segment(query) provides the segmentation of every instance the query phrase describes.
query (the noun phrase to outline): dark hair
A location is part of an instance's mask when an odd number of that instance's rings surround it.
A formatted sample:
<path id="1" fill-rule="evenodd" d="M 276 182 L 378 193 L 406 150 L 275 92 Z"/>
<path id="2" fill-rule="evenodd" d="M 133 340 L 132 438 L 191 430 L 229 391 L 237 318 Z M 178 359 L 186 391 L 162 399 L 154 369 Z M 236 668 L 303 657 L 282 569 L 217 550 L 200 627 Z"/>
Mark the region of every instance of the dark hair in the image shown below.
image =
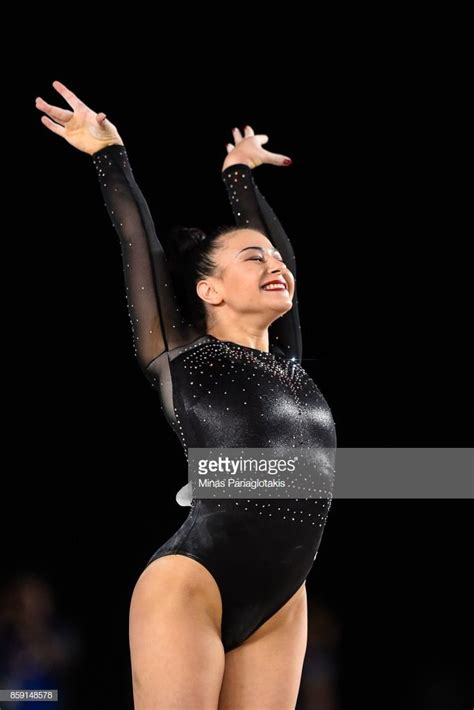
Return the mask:
<path id="1" fill-rule="evenodd" d="M 248 228 L 224 225 L 219 227 L 208 236 L 201 228 L 178 225 L 171 229 L 167 237 L 167 247 L 166 251 L 169 265 L 179 307 L 185 319 L 200 329 L 206 329 L 206 312 L 204 302 L 198 295 L 196 291 L 196 284 L 198 280 L 214 274 L 217 265 L 213 257 L 219 247 L 216 243 L 218 238 L 226 234 Z"/>

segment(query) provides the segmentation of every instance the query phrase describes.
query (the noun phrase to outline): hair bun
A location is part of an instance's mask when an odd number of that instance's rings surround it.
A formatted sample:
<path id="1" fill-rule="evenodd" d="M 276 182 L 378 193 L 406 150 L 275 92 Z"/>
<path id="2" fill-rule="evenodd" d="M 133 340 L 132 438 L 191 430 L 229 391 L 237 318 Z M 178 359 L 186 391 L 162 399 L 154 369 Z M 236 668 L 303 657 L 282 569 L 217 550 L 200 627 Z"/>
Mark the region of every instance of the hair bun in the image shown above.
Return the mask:
<path id="1" fill-rule="evenodd" d="M 183 258 L 187 259 L 207 238 L 206 233 L 199 228 L 193 227 L 188 227 L 179 225 L 172 228 L 168 237 L 168 242 L 170 250 L 170 258 L 176 262 Z"/>

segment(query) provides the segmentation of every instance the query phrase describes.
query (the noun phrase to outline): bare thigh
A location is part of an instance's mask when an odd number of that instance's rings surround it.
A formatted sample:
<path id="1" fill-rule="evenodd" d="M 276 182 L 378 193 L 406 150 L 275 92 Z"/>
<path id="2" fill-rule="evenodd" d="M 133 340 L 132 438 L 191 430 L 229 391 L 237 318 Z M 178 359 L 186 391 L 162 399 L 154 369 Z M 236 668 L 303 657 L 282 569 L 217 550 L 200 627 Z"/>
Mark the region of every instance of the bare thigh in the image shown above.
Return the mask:
<path id="1" fill-rule="evenodd" d="M 211 574 L 198 562 L 182 555 L 168 555 L 152 562 L 142 573 L 133 592 L 130 609 L 130 645 L 134 701 L 136 710 L 217 710 L 225 662 L 225 656 L 221 638 L 222 603 L 217 585 Z"/>
<path id="2" fill-rule="evenodd" d="M 287 603 L 240 646 L 227 653 L 225 657 L 225 669 L 218 709 L 223 710 L 294 710 L 296 704 L 300 683 L 307 642 L 307 608 L 306 587 L 304 583 Z"/>

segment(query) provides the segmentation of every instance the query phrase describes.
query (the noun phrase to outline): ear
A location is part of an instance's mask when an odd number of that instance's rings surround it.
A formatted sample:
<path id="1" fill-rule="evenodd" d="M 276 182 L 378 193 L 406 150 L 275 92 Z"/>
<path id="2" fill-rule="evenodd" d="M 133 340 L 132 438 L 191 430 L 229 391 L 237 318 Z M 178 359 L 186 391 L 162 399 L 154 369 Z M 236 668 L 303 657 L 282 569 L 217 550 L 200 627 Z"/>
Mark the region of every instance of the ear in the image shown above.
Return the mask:
<path id="1" fill-rule="evenodd" d="M 206 303 L 213 305 L 219 305 L 222 301 L 222 297 L 218 290 L 215 286 L 211 279 L 202 279 L 196 283 L 196 291 L 199 297 Z"/>

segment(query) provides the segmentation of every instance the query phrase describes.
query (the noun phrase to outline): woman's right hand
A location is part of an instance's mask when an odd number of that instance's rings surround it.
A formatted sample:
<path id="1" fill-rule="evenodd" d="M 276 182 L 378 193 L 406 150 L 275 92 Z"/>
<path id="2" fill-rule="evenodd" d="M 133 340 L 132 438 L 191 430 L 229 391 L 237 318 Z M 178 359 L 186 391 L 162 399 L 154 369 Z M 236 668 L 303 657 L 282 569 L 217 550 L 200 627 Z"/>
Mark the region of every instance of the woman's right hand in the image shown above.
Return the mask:
<path id="1" fill-rule="evenodd" d="M 109 145 L 116 144 L 124 145 L 116 128 L 106 117 L 105 113 L 96 113 L 85 104 L 71 91 L 59 81 L 54 81 L 52 85 L 65 100 L 73 110 L 68 110 L 48 104 L 40 97 L 36 98 L 36 107 L 46 114 L 41 117 L 42 123 L 53 132 L 63 137 L 66 141 L 79 150 L 91 155 L 101 149 Z"/>

